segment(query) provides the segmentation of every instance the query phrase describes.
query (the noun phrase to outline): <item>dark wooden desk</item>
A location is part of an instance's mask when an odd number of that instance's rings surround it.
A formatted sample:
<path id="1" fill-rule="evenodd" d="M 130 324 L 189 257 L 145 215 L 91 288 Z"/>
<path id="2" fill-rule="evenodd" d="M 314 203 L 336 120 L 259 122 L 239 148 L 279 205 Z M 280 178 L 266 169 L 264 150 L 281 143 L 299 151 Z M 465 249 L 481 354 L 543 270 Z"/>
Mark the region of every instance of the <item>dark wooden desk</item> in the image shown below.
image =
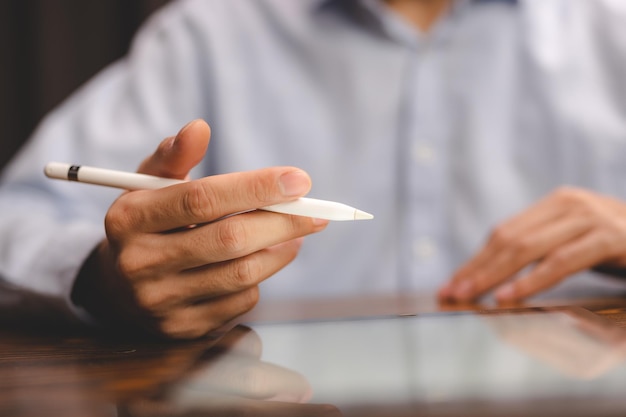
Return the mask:
<path id="1" fill-rule="evenodd" d="M 249 342 L 244 346 L 236 345 L 237 332 L 218 341 L 211 339 L 188 342 L 172 342 L 122 339 L 84 331 L 48 331 L 20 329 L 17 323 L 0 327 L 0 416 L 179 416 L 183 415 L 238 416 L 314 416 L 341 415 L 338 409 L 328 405 L 306 404 L 291 404 L 287 402 L 269 402 L 252 399 L 232 401 L 239 393 L 228 389 L 234 381 L 243 382 L 259 397 L 263 397 L 264 384 L 272 385 L 276 382 L 258 378 L 253 366 L 233 375 L 223 368 L 210 370 L 204 377 L 204 384 L 215 388 L 212 392 L 198 393 L 206 399 L 196 410 L 179 410 L 177 406 L 176 387 L 200 369 L 210 369 L 211 361 L 232 344 L 253 359 L 260 354 L 261 346 Z M 307 318 L 348 317 L 387 314 L 419 314 L 425 312 L 470 309 L 489 309 L 497 306 L 437 306 L 430 297 L 379 298 L 375 297 L 368 299 L 340 299 L 321 302 L 304 302 L 276 304 L 271 308 L 261 308 L 250 315 L 248 319 Z M 538 304 L 546 306 L 573 304 L 587 308 L 611 321 L 617 326 L 626 328 L 626 297 L 604 297 L 546 301 Z M 298 379 L 287 374 L 287 391 L 291 390 L 294 398 L 298 395 Z M 465 409 L 462 415 L 473 416 L 482 415 L 478 409 Z M 526 409 L 516 415 L 533 415 L 533 404 L 528 404 Z M 401 411 L 387 415 L 415 415 Z"/>

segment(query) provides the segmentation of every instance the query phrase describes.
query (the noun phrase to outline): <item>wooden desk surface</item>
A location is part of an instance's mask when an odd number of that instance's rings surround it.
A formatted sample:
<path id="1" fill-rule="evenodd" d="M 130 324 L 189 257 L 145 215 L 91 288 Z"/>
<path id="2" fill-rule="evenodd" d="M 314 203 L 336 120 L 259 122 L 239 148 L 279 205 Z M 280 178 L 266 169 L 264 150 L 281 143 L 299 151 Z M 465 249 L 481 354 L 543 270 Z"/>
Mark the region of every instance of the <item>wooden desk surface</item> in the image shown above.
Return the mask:
<path id="1" fill-rule="evenodd" d="M 240 334 L 246 333 L 245 327 L 218 341 L 211 339 L 182 342 L 122 339 L 84 331 L 48 331 L 19 329 L 17 324 L 4 324 L 0 330 L 0 416 L 180 416 L 184 415 L 239 416 L 326 416 L 343 415 L 331 405 L 289 403 L 295 399 L 303 399 L 307 394 L 299 391 L 302 380 L 284 370 L 287 383 L 270 380 L 256 374 L 258 368 L 251 366 L 233 373 L 224 364 L 211 369 L 211 361 L 228 348 L 238 349 L 253 358 L 259 355 L 262 347 L 248 340 L 246 345 L 237 344 Z M 428 296 L 396 298 L 342 299 L 319 302 L 285 303 L 253 312 L 248 319 L 271 320 L 279 318 L 313 318 L 348 317 L 387 314 L 418 314 L 427 312 L 472 309 L 490 310 L 497 306 L 436 306 Z M 626 328 L 626 296 L 547 301 L 522 307 L 549 306 L 572 304 L 583 307 L 611 321 L 615 326 Z M 177 387 L 201 369 L 204 387 L 212 387 L 211 392 L 195 392 L 203 400 L 195 403 L 196 409 L 179 409 Z M 268 402 L 252 398 L 242 400 L 233 384 L 242 382 L 259 398 L 266 396 L 268 387 L 280 386 L 288 395 L 274 397 L 275 401 Z M 404 411 L 371 411 L 367 415 L 405 416 L 416 414 Z M 527 404 L 510 416 L 534 415 L 534 404 Z M 480 405 L 464 408 L 461 415 L 483 416 Z M 541 415 L 564 415 L 553 409 L 554 413 Z M 418 415 L 431 415 L 422 409 Z M 614 415 L 608 410 L 601 415 Z"/>

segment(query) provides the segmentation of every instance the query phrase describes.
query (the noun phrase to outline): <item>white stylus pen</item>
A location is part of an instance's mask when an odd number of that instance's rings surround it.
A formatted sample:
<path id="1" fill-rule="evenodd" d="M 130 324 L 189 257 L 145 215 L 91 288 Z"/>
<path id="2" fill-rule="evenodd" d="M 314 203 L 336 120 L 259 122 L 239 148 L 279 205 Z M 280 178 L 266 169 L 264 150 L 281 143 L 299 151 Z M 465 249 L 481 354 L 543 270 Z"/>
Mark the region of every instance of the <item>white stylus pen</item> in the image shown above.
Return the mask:
<path id="1" fill-rule="evenodd" d="M 51 162 L 44 167 L 44 172 L 47 177 L 52 178 L 113 187 L 127 190 L 156 189 L 182 183 L 182 180 L 163 178 L 149 175 L 85 166 L 78 166 L 65 163 Z M 373 215 L 341 203 L 304 197 L 293 201 L 259 208 L 267 211 L 339 221 L 373 219 Z"/>

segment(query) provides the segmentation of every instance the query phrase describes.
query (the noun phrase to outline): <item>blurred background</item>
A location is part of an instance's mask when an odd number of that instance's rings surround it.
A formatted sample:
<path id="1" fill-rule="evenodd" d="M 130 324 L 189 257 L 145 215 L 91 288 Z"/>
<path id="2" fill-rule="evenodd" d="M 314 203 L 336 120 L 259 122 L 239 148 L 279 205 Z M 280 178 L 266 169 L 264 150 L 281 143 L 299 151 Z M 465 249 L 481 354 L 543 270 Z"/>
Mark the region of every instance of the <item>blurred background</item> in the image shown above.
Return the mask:
<path id="1" fill-rule="evenodd" d="M 0 0 L 0 129 L 0 167 L 4 166 L 19 147 L 30 135 L 43 116 L 79 86 L 104 67 L 127 52 L 131 40 L 140 24 L 152 13 L 171 0 Z"/>

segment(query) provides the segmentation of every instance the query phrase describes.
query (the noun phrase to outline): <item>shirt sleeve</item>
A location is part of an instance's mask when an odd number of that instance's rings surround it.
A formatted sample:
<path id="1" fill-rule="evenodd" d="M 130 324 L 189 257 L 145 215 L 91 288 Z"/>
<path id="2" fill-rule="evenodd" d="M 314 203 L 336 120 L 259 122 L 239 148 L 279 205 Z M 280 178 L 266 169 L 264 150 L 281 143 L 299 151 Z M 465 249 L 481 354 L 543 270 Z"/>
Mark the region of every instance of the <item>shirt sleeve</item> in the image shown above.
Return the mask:
<path id="1" fill-rule="evenodd" d="M 128 56 L 104 70 L 44 119 L 33 135 L 3 172 L 0 181 L 0 293 L 0 306 L 13 303 L 28 304 L 26 300 L 29 295 L 60 300 L 64 310 L 74 317 L 86 317 L 71 303 L 70 295 L 74 280 L 83 262 L 105 234 L 103 220 L 108 208 L 121 191 L 108 188 L 48 179 L 42 174 L 46 162 L 54 161 L 134 171 L 141 161 L 153 151 L 162 139 L 173 134 L 189 120 L 206 116 L 203 91 L 198 88 L 201 69 L 197 57 L 206 55 L 197 49 L 202 43 L 194 30 L 193 11 L 174 3 L 155 15 L 139 33 Z"/>

